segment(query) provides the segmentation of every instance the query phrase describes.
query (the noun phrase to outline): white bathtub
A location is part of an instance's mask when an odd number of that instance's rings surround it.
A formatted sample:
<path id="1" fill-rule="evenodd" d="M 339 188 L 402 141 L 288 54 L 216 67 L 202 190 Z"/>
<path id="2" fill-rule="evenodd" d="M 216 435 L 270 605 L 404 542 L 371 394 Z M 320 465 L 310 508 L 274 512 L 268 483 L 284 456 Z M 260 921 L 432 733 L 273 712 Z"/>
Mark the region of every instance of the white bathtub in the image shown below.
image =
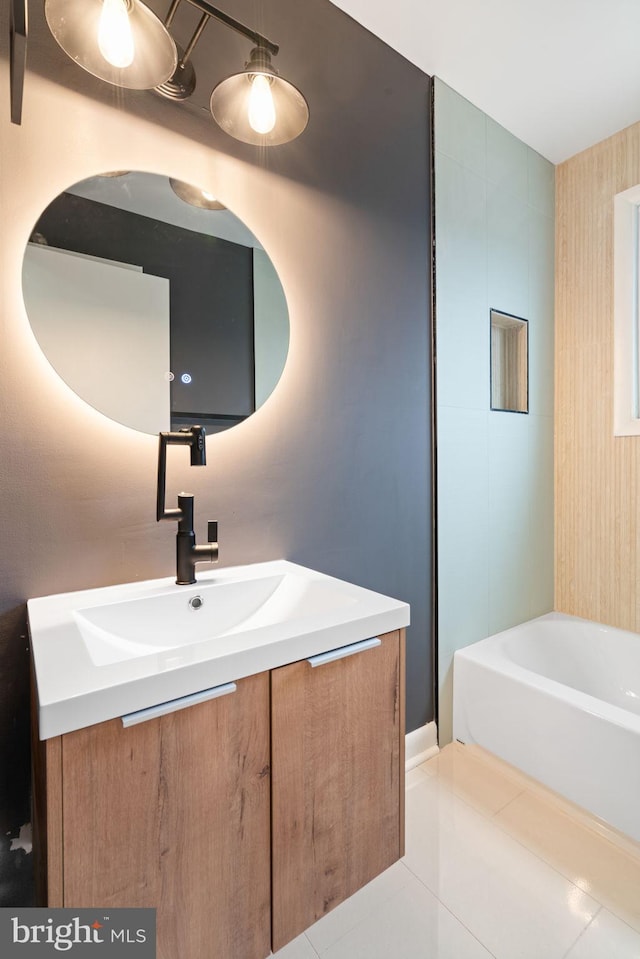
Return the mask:
<path id="1" fill-rule="evenodd" d="M 454 654 L 453 735 L 462 742 L 480 745 L 640 842 L 640 635 L 558 613 L 552 613 L 490 637 Z"/>

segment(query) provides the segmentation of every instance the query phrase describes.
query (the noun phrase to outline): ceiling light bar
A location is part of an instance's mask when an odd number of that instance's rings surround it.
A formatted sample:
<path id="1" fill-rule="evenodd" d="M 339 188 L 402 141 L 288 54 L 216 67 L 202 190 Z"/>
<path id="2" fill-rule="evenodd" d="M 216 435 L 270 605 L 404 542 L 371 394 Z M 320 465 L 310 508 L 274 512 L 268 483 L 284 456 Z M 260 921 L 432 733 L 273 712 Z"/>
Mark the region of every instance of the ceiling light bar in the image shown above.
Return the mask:
<path id="1" fill-rule="evenodd" d="M 253 42 L 256 46 L 265 47 L 274 57 L 279 51 L 279 46 L 268 39 L 263 35 L 253 30 L 211 4 L 204 0 L 185 0 L 191 5 L 195 7 L 210 18 L 215 18 Z M 173 0 L 165 21 L 165 26 L 169 27 L 181 0 Z"/>
<path id="2" fill-rule="evenodd" d="M 191 56 L 210 19 L 215 19 L 252 42 L 253 48 L 244 69 L 218 83 L 211 94 L 210 105 L 213 118 L 223 130 L 236 139 L 259 146 L 270 146 L 288 142 L 300 135 L 308 124 L 309 110 L 305 98 L 295 86 L 280 76 L 270 60 L 279 53 L 279 45 L 204 0 L 184 0 L 202 14 L 184 50 L 178 47 L 169 30 L 182 0 L 172 0 L 164 23 L 140 0 L 45 0 L 45 16 L 54 38 L 71 59 L 94 76 L 118 86 L 131 89 L 152 89 L 166 98 L 180 101 L 188 98 L 195 90 L 196 78 Z M 19 9 L 24 0 L 12 0 L 12 8 Z"/>

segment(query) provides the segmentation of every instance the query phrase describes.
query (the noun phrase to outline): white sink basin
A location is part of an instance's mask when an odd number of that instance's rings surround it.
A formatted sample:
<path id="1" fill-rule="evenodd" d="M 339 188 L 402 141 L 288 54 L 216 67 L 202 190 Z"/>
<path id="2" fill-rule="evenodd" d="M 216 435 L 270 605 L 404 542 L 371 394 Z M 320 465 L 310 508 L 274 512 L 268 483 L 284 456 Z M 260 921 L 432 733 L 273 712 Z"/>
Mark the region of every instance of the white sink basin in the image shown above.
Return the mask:
<path id="1" fill-rule="evenodd" d="M 40 737 L 44 739 L 181 697 L 408 625 L 410 612 L 407 604 L 282 560 L 200 574 L 198 584 L 178 587 L 171 578 L 57 595 L 29 600 L 28 611 L 38 699 Z"/>
<path id="2" fill-rule="evenodd" d="M 310 578 L 297 574 L 285 572 L 232 582 L 201 582 L 192 587 L 182 587 L 171 592 L 74 610 L 73 615 L 92 661 L 98 666 L 183 647 L 218 637 L 235 635 L 269 626 L 297 621 L 343 609 L 357 602 L 352 590 L 335 580 Z"/>

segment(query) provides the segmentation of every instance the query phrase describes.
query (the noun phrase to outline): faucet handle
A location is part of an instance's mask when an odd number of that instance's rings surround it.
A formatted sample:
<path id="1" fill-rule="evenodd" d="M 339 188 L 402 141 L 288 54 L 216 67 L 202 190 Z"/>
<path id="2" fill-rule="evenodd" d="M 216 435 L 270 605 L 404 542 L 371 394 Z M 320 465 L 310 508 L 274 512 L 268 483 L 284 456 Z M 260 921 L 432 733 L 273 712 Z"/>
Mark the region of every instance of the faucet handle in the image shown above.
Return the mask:
<path id="1" fill-rule="evenodd" d="M 218 525 L 217 521 L 208 521 L 208 543 L 217 543 L 218 539 Z"/>

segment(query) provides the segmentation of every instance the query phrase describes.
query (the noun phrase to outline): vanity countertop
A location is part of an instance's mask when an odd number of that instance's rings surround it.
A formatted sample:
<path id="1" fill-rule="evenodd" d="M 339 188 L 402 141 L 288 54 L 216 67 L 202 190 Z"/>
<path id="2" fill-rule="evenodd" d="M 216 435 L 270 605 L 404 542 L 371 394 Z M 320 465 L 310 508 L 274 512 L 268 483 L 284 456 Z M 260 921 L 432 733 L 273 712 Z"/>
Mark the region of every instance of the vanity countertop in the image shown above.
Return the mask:
<path id="1" fill-rule="evenodd" d="M 195 585 L 178 587 L 172 577 L 29 599 L 27 606 L 37 694 L 40 739 L 46 739 L 239 679 L 409 625 L 409 604 L 283 560 L 201 572 Z"/>

